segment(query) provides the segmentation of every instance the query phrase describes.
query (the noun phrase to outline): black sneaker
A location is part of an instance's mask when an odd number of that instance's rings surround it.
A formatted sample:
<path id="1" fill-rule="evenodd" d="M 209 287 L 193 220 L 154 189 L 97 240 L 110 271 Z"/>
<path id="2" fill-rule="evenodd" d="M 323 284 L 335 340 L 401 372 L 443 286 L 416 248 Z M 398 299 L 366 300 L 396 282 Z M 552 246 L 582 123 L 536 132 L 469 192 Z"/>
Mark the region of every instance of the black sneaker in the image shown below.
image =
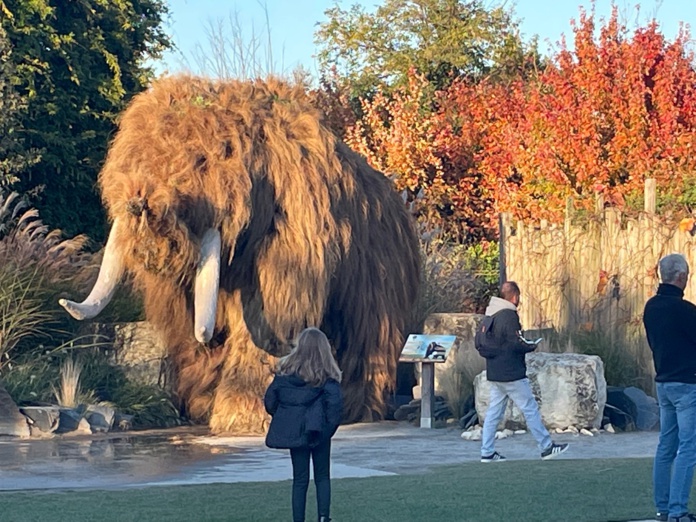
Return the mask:
<path id="1" fill-rule="evenodd" d="M 485 463 L 492 462 L 506 461 L 506 458 L 497 452 L 494 452 L 494 453 L 488 456 L 482 456 L 481 458 L 481 462 Z"/>
<path id="2" fill-rule="evenodd" d="M 668 513 L 666 512 L 657 512 L 655 515 L 655 521 L 660 522 L 668 522 Z"/>
<path id="3" fill-rule="evenodd" d="M 676 517 L 669 517 L 668 521 L 671 522 L 696 522 L 696 515 L 690 514 L 688 513 L 681 516 L 674 518 Z"/>
<path id="4" fill-rule="evenodd" d="M 567 450 L 569 445 L 567 443 L 563 444 L 559 444 L 553 443 L 549 448 L 541 453 L 541 459 L 546 460 L 552 459 L 563 453 Z"/>

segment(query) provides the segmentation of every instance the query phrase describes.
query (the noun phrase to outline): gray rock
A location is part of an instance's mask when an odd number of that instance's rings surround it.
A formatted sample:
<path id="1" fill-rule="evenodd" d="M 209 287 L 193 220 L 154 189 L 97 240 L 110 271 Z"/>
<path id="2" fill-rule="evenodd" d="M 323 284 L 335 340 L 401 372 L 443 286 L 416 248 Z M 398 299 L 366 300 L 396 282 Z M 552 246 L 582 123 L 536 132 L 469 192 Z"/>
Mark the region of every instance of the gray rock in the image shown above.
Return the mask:
<path id="1" fill-rule="evenodd" d="M 85 334 L 94 336 L 94 342 L 103 342 L 107 340 L 112 343 L 111 360 L 113 364 L 122 368 L 129 380 L 141 383 L 166 387 L 167 383 L 166 360 L 166 347 L 161 336 L 151 323 L 144 322 L 104 324 L 95 322 L 85 326 Z"/>
<path id="2" fill-rule="evenodd" d="M 122 431 L 126 431 L 132 429 L 132 423 L 134 416 L 126 414 L 119 413 L 117 412 L 114 417 L 113 426 L 117 429 Z"/>
<path id="3" fill-rule="evenodd" d="M 56 406 L 31 406 L 21 408 L 20 410 L 27 418 L 32 430 L 38 430 L 44 433 L 53 433 L 59 428 L 60 408 Z"/>
<path id="4" fill-rule="evenodd" d="M 88 405 L 85 412 L 84 417 L 88 422 L 93 433 L 98 433 L 107 432 L 112 429 L 115 415 L 115 410 L 109 406 L 103 405 Z"/>
<path id="5" fill-rule="evenodd" d="M 423 330 L 423 334 L 442 335 L 455 335 L 457 339 L 451 350 L 447 360 L 443 363 L 435 364 L 435 386 L 437 394 L 448 396 L 452 394 L 469 394 L 472 390 L 461 390 L 461 380 L 471 383 L 476 375 L 485 369 L 485 361 L 474 347 L 473 341 L 476 328 L 483 317 L 479 314 L 463 313 L 437 313 L 431 315 L 426 319 Z"/>
<path id="6" fill-rule="evenodd" d="M 400 421 L 419 422 L 421 414 L 421 399 L 414 399 L 407 404 L 400 407 L 394 412 L 394 419 Z M 443 420 L 451 417 L 452 415 L 449 407 L 444 397 L 440 396 L 435 396 L 433 404 L 432 417 L 437 420 Z"/>
<path id="7" fill-rule="evenodd" d="M 410 414 L 415 413 L 420 411 L 420 404 L 416 405 L 406 405 L 402 406 L 395 411 L 394 416 L 395 420 L 400 421 L 408 420 L 407 419 Z"/>
<path id="8" fill-rule="evenodd" d="M 466 430 L 475 425 L 478 424 L 478 417 L 475 409 L 473 409 L 459 419 L 459 424 L 462 429 Z"/>
<path id="9" fill-rule="evenodd" d="M 30 435 L 29 425 L 25 416 L 21 414 L 18 407 L 3 385 L 2 381 L 0 381 L 0 435 L 20 437 L 21 438 L 28 438 Z"/>
<path id="10" fill-rule="evenodd" d="M 634 417 L 617 407 L 606 403 L 604 411 L 605 416 L 603 419 L 603 423 L 605 418 L 609 418 L 608 422 L 603 424 L 603 426 L 609 425 L 621 431 L 628 432 L 636 430 L 635 421 Z"/>
<path id="11" fill-rule="evenodd" d="M 92 432 L 89 424 L 85 418 L 84 418 L 82 413 L 74 409 L 66 408 L 60 408 L 59 423 L 58 427 L 55 433 L 60 434 L 68 433 L 81 434 L 91 434 Z"/>
<path id="12" fill-rule="evenodd" d="M 659 413 L 659 407 L 655 398 L 649 396 L 641 389 L 634 387 L 628 387 L 623 390 L 626 396 L 633 401 L 636 407 L 635 423 L 637 430 L 648 431 L 658 429 L 660 420 Z"/>
<path id="13" fill-rule="evenodd" d="M 550 429 L 574 427 L 578 429 L 585 428 L 600 428 L 607 396 L 603 363 L 598 356 L 570 354 L 531 353 L 526 356 L 528 370 L 527 373 L 545 425 Z M 481 423 L 483 424 L 491 390 L 484 371 L 475 378 L 475 392 L 476 410 Z M 524 418 L 518 408 L 510 400 L 502 424 L 511 429 L 524 429 L 526 425 Z"/>

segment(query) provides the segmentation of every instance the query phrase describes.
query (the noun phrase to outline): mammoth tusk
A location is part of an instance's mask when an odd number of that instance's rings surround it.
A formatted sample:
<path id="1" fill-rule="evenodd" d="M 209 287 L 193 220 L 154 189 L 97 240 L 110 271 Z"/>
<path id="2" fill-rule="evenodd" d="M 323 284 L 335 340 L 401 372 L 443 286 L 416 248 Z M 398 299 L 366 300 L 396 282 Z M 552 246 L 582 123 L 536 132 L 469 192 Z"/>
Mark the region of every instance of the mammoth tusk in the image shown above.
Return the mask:
<path id="1" fill-rule="evenodd" d="M 104 255 L 96 283 L 89 295 L 81 304 L 65 299 L 59 299 L 59 304 L 66 309 L 71 316 L 78 320 L 90 319 L 96 316 L 108 305 L 112 298 L 123 273 L 123 259 L 116 250 L 116 238 L 119 227 L 119 221 L 115 220 L 109 235 L 105 249 Z"/>
<path id="2" fill-rule="evenodd" d="M 220 273 L 221 238 L 218 229 L 208 229 L 201 240 L 201 254 L 195 280 L 194 295 L 194 309 L 195 319 L 194 336 L 200 342 L 206 344 L 211 340 L 214 330 L 216 315 Z"/>

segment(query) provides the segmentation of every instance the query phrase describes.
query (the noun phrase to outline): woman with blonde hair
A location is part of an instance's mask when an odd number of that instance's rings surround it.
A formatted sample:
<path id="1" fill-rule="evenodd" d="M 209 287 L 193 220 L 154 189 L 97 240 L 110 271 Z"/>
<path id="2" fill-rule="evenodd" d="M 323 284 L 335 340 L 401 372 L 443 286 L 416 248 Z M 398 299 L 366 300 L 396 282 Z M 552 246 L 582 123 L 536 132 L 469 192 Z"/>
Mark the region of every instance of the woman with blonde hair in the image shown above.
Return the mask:
<path id="1" fill-rule="evenodd" d="M 319 522 L 329 522 L 331 489 L 330 482 L 330 460 L 331 440 L 341 421 L 343 402 L 340 384 L 341 372 L 333 356 L 328 339 L 322 331 L 316 328 L 308 328 L 300 333 L 295 347 L 291 353 L 280 360 L 275 378 L 267 390 L 264 399 L 265 408 L 272 418 L 266 439 L 267 447 L 290 450 L 293 470 L 292 508 L 294 522 L 305 522 L 306 496 L 309 483 L 309 464 L 312 459 Z"/>

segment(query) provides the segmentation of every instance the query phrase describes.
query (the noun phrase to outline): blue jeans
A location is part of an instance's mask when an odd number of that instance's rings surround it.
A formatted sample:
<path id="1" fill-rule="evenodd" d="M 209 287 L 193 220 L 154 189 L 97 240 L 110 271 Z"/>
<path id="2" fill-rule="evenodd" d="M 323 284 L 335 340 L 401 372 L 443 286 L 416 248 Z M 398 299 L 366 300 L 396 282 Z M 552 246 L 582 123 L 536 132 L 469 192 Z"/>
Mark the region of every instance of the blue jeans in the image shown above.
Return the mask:
<path id="1" fill-rule="evenodd" d="M 655 457 L 653 473 L 654 497 L 657 512 L 668 512 L 671 518 L 687 514 L 690 493 L 696 461 L 696 384 L 676 383 L 677 382 L 663 383 L 656 383 L 658 401 L 660 410 L 660 435 Z"/>
<path id="2" fill-rule="evenodd" d="M 487 456 L 494 453 L 495 435 L 498 426 L 504 415 L 509 397 L 523 414 L 528 428 L 536 440 L 539 448 L 542 452 L 552 446 L 552 440 L 542 421 L 538 406 L 534 397 L 528 377 L 520 380 L 509 382 L 490 382 L 490 403 L 485 418 L 482 436 L 481 456 Z"/>
<path id="3" fill-rule="evenodd" d="M 325 517 L 329 519 L 331 490 L 330 479 L 330 461 L 331 441 L 330 439 L 313 448 L 290 449 L 293 471 L 292 504 L 294 522 L 305 522 L 306 497 L 309 483 L 310 475 L 309 467 L 310 463 L 310 456 L 313 465 L 318 513 L 318 518 Z"/>

